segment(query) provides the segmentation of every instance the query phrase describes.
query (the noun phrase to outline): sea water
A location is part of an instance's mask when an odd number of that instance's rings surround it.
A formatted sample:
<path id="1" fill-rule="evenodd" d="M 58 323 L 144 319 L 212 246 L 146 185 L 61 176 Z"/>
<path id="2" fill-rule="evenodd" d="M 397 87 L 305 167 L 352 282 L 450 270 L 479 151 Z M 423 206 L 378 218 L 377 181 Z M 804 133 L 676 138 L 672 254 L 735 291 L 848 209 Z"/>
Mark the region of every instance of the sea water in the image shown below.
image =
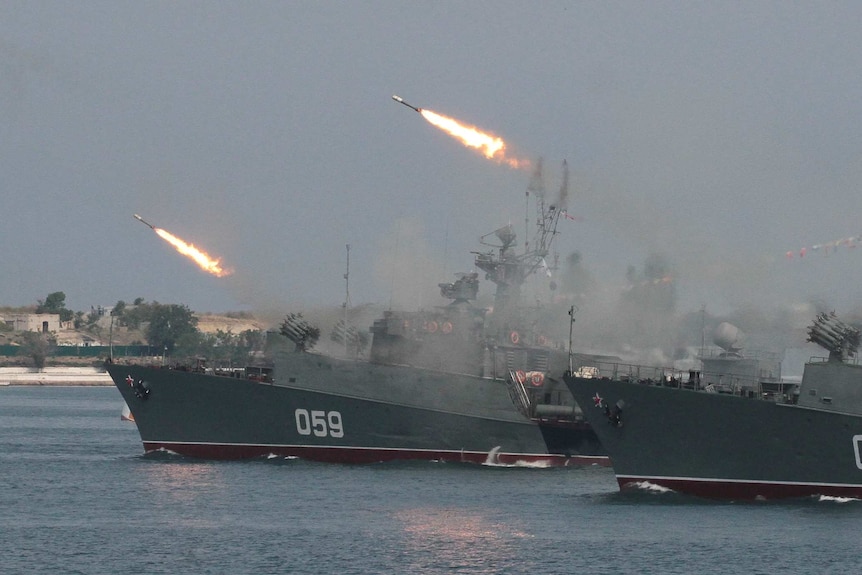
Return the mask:
<path id="1" fill-rule="evenodd" d="M 121 421 L 122 398 L 113 387 L 0 387 L 0 573 L 7 574 L 264 574 L 269 573 L 332 574 L 554 574 L 559 573 L 718 574 L 857 573 L 862 565 L 862 501 L 814 498 L 774 502 L 713 502 L 647 486 L 620 494 L 610 468 L 533 469 L 426 462 L 339 466 L 278 457 L 239 462 L 198 461 L 166 453 L 144 455 L 135 423 Z"/>

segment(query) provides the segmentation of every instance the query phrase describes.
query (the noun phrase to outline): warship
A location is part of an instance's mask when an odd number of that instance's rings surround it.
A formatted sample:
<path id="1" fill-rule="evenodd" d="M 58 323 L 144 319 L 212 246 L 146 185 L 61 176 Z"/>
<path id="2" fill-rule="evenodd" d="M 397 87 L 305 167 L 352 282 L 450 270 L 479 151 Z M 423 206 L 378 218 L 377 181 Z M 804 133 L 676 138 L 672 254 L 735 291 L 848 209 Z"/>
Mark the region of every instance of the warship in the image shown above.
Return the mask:
<path id="1" fill-rule="evenodd" d="M 642 488 L 652 484 L 679 492 L 708 498 L 737 500 L 819 496 L 862 498 L 862 367 L 856 363 L 860 331 L 842 322 L 833 314 L 819 314 L 808 330 L 808 339 L 828 351 L 828 357 L 812 357 L 805 363 L 801 382 L 783 382 L 753 369 L 740 357 L 733 357 L 733 352 L 704 366 L 723 368 L 719 375 L 696 371 L 685 373 L 617 364 L 595 365 L 592 370 L 571 369 L 563 378 L 576 400 L 585 406 L 585 416 L 610 456 L 619 488 Z M 736 363 L 744 368 L 734 374 L 731 368 Z"/>
<path id="2" fill-rule="evenodd" d="M 528 192 L 534 191 L 536 216 L 534 240 L 522 250 L 516 250 L 516 234 L 509 224 L 479 239 L 490 250 L 474 252 L 474 263 L 496 287 L 492 309 L 477 306 L 479 271 L 457 275 L 454 282 L 437 284 L 448 304 L 417 311 L 386 311 L 365 332 L 342 318 L 329 335 L 341 353 L 324 353 L 315 349 L 322 331 L 299 313 L 288 313 L 278 332 L 268 332 L 266 354 L 240 369 L 218 370 L 199 365 L 166 367 L 107 362 L 106 368 L 130 409 L 146 452 L 165 450 L 186 456 L 214 459 L 236 459 L 273 456 L 298 457 L 328 462 L 365 463 L 398 460 L 458 461 L 499 465 L 563 466 L 589 464 L 609 465 L 609 460 L 562 380 L 572 353 L 543 330 L 534 310 L 521 305 L 521 288 L 531 276 L 546 276 L 551 247 L 563 209 L 568 184 L 565 165 L 559 202 L 546 202 L 544 190 L 533 186 L 541 169 L 540 162 Z"/>

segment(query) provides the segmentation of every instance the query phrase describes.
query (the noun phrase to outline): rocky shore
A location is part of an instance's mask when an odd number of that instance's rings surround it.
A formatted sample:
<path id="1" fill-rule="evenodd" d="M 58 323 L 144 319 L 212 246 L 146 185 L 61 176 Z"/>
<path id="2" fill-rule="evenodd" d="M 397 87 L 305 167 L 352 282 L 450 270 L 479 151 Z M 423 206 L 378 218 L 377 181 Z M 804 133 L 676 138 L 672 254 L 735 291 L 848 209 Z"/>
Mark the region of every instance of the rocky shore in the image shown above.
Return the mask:
<path id="1" fill-rule="evenodd" d="M 57 367 L 46 367 L 42 369 L 23 367 L 0 367 L 0 386 L 15 385 L 41 385 L 64 386 L 109 386 L 114 385 L 109 375 L 103 368 L 95 367 L 79 367 L 59 366 Z"/>

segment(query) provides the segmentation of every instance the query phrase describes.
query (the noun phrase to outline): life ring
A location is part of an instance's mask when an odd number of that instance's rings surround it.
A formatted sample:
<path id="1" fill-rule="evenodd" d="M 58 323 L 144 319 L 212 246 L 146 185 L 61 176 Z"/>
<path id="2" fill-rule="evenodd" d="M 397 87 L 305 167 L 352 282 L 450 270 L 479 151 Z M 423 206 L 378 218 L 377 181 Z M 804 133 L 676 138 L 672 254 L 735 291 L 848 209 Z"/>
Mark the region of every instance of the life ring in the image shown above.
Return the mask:
<path id="1" fill-rule="evenodd" d="M 531 373 L 530 380 L 531 384 L 535 387 L 539 387 L 543 385 L 544 381 L 544 373 L 536 371 Z"/>
<path id="2" fill-rule="evenodd" d="M 425 324 L 425 328 L 428 333 L 434 333 L 438 330 L 438 326 L 437 322 L 432 320 L 433 321 L 430 321 Z"/>
<path id="3" fill-rule="evenodd" d="M 453 330 L 453 325 L 451 322 L 447 321 L 442 324 L 441 330 L 444 334 L 448 334 L 452 332 Z"/>
<path id="4" fill-rule="evenodd" d="M 517 331 L 512 331 L 510 334 L 510 339 L 511 343 L 516 345 L 520 342 L 520 337 Z"/>
<path id="5" fill-rule="evenodd" d="M 526 375 L 524 371 L 522 370 L 517 370 L 515 373 L 515 377 L 517 381 L 521 384 L 525 383 L 526 379 Z"/>

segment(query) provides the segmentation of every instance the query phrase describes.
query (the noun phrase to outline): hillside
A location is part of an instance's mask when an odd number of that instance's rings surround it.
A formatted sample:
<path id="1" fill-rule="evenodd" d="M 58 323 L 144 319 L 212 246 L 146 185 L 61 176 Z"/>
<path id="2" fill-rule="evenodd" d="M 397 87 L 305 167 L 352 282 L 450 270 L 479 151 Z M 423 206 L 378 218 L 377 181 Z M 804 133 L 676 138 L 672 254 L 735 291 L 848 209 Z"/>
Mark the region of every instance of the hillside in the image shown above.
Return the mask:
<path id="1" fill-rule="evenodd" d="M 68 345 L 72 346 L 83 345 L 133 345 L 146 343 L 146 335 L 143 329 L 131 329 L 117 324 L 111 325 L 111 318 L 107 316 L 102 318 L 91 327 L 78 329 L 62 329 L 56 335 L 58 345 Z M 206 313 L 194 315 L 198 320 L 198 330 L 207 334 L 214 334 L 219 331 L 237 334 L 247 330 L 265 330 L 272 327 L 265 322 L 244 314 L 221 315 Z M 7 345 L 17 342 L 16 332 L 4 331 L 0 333 L 0 345 Z"/>
<path id="2" fill-rule="evenodd" d="M 265 330 L 272 327 L 265 322 L 252 317 L 237 317 L 225 315 L 205 314 L 194 314 L 198 319 L 198 330 L 204 333 L 215 333 L 218 331 L 229 332 L 236 334 L 249 330 Z"/>

